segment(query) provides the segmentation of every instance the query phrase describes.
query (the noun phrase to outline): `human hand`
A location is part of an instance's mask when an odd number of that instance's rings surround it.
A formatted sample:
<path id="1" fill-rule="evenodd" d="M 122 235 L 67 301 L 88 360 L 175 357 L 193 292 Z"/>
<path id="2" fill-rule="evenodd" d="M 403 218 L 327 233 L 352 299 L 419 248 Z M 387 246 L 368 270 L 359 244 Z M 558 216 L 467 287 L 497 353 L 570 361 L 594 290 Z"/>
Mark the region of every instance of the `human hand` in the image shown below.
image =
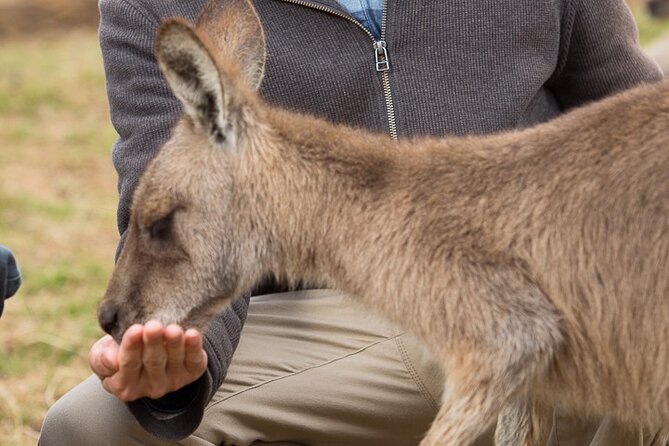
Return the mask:
<path id="1" fill-rule="evenodd" d="M 165 327 L 158 321 L 150 321 L 143 325 L 134 325 L 127 329 L 119 345 L 111 336 L 107 335 L 95 342 L 89 351 L 88 358 L 89 365 L 95 374 L 100 378 L 105 389 L 125 402 L 133 401 L 143 397 L 156 399 L 181 388 L 195 381 L 205 372 L 207 364 L 207 355 L 203 348 L 202 334 L 193 328 L 184 332 L 180 326 L 172 324 Z"/>

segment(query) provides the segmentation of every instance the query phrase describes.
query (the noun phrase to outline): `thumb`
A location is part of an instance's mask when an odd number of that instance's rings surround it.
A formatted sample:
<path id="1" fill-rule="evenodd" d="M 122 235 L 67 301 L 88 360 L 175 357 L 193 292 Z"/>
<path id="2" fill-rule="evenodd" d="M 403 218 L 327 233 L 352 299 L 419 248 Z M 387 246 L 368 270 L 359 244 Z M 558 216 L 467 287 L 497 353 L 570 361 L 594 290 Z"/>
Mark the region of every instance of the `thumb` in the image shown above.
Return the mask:
<path id="1" fill-rule="evenodd" d="M 118 366 L 118 362 L 117 358 L 118 348 L 111 348 L 113 349 L 104 350 L 100 356 L 100 363 L 106 370 L 112 374 L 118 371 L 119 367 Z"/>
<path id="2" fill-rule="evenodd" d="M 111 337 L 107 335 L 96 342 L 90 349 L 88 357 L 89 365 L 93 372 L 102 379 L 114 375 L 118 370 L 118 354 L 119 346 Z"/>

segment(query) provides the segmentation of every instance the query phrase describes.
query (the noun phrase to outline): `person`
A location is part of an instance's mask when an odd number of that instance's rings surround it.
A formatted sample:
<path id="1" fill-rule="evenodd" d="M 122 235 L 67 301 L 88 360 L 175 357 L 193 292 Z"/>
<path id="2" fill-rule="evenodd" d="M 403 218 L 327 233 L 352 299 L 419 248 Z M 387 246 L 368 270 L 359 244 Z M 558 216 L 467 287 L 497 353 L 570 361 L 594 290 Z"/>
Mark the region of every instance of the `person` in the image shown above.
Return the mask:
<path id="1" fill-rule="evenodd" d="M 4 308 L 4 301 L 15 295 L 21 284 L 21 275 L 15 258 L 13 254 L 9 249 L 2 245 L 0 245 L 0 317 L 2 316 Z"/>
<path id="2" fill-rule="evenodd" d="M 105 336 L 92 347 L 88 359 L 95 374 L 69 392 L 49 410 L 42 428 L 40 445 L 256 445 L 269 444 L 389 446 L 418 444 L 437 411 L 444 373 L 413 336 L 350 303 L 336 291 L 306 289 L 288 292 L 272 280 L 221 314 L 205 334 L 153 321 L 127 330 L 120 345 Z M 254 2 L 267 40 L 267 64 L 259 92 L 269 103 L 400 138 L 427 134 L 435 136 L 489 133 L 540 124 L 568 110 L 641 83 L 660 80 L 660 70 L 639 49 L 635 22 L 623 0 L 591 0 L 438 2 L 363 0 L 276 0 Z M 119 226 L 122 241 L 127 227 L 132 192 L 144 167 L 167 138 L 180 110 L 160 74 L 152 52 L 155 30 L 162 19 L 176 15 L 194 22 L 205 0 L 101 0 L 101 40 L 112 119 L 119 135 L 112 157 L 119 174 Z M 657 436 L 604 419 L 601 423 L 584 423 L 557 413 L 549 444 L 572 445 L 638 444 L 642 436 L 647 445 L 661 441 Z M 491 445 L 489 433 L 478 441 L 482 445 Z"/>

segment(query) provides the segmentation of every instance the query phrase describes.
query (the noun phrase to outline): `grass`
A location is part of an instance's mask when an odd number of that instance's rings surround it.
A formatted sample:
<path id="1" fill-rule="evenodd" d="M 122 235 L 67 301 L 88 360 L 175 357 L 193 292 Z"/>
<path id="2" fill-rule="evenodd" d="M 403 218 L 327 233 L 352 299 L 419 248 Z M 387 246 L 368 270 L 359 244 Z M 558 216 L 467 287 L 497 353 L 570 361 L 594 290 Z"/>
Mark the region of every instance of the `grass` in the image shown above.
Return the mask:
<path id="1" fill-rule="evenodd" d="M 90 374 L 86 360 L 87 348 L 102 334 L 96 323 L 95 309 L 111 271 L 117 238 L 115 226 L 116 178 L 110 159 L 110 148 L 115 136 L 109 123 L 100 56 L 95 33 L 91 31 L 76 31 L 44 38 L 3 41 L 0 47 L 0 206 L 0 242 L 14 249 L 24 274 L 24 285 L 18 296 L 7 302 L 6 313 L 0 321 L 0 442 L 4 446 L 23 446 L 35 443 L 46 409 L 64 393 Z M 652 22 L 641 13 L 637 13 L 643 43 L 669 29 L 669 23 Z"/>
<path id="2" fill-rule="evenodd" d="M 10 246 L 17 256 L 24 275 L 24 285 L 17 296 L 8 301 L 0 325 L 0 441 L 5 446 L 21 446 L 35 443 L 46 410 L 63 393 L 90 374 L 86 361 L 87 348 L 102 334 L 96 323 L 95 310 L 112 268 L 117 235 L 115 227 L 116 179 L 110 159 L 110 148 L 116 135 L 109 123 L 101 60 L 94 31 L 65 33 L 44 38 L 3 41 L 0 47 L 0 207 L 0 243 Z"/>
<path id="3" fill-rule="evenodd" d="M 648 15 L 642 8 L 634 8 L 633 10 L 639 29 L 640 42 L 645 45 L 651 42 L 655 39 L 668 32 L 669 32 L 669 19 L 665 20 L 655 20 Z"/>

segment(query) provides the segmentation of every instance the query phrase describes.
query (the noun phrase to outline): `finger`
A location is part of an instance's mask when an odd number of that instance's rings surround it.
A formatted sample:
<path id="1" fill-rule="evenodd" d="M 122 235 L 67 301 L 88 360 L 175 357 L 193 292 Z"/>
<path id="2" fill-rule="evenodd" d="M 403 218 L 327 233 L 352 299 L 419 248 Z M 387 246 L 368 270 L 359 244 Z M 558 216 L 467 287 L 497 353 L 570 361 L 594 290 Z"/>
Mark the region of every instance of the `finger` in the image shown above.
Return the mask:
<path id="1" fill-rule="evenodd" d="M 119 370 L 119 365 L 118 356 L 120 348 L 119 344 L 110 336 L 107 336 L 107 339 L 104 340 L 101 345 L 102 349 L 102 353 L 100 357 L 101 362 L 103 366 L 113 373 Z"/>
<path id="2" fill-rule="evenodd" d="M 164 326 L 159 322 L 154 320 L 145 324 L 143 335 L 143 342 L 142 361 L 145 369 L 151 378 L 156 373 L 164 373 L 167 362 L 167 354 L 163 339 Z"/>
<path id="3" fill-rule="evenodd" d="M 118 371 L 118 363 L 117 359 L 118 351 L 118 345 L 111 336 L 106 335 L 94 343 L 88 354 L 88 362 L 91 369 L 100 379 L 110 376 Z"/>
<path id="4" fill-rule="evenodd" d="M 183 370 L 185 358 L 184 335 L 183 329 L 179 326 L 175 324 L 170 324 L 165 330 L 164 335 L 167 353 L 167 363 L 168 375 L 172 372 Z"/>
<path id="5" fill-rule="evenodd" d="M 185 334 L 185 365 L 186 369 L 192 377 L 197 378 L 206 370 L 207 360 L 207 355 L 203 348 L 203 341 L 201 333 L 194 329 L 188 329 Z"/>
<path id="6" fill-rule="evenodd" d="M 104 389 L 108 392 L 112 394 L 125 401 L 125 396 L 124 392 L 126 389 L 126 387 L 120 383 L 119 375 L 104 378 L 101 382 Z"/>
<path id="7" fill-rule="evenodd" d="M 116 393 L 116 388 L 112 384 L 112 380 L 109 378 L 102 378 L 101 381 L 102 387 L 108 392 L 114 395 L 118 396 Z"/>
<path id="8" fill-rule="evenodd" d="M 136 383 L 139 382 L 142 365 L 142 339 L 144 326 L 136 324 L 127 329 L 123 336 L 118 354 L 119 368 L 118 374 L 120 382 L 124 384 Z"/>
<path id="9" fill-rule="evenodd" d="M 119 371 L 119 364 L 118 360 L 119 350 L 119 346 L 116 342 L 112 340 L 113 342 L 103 348 L 98 358 L 98 362 L 100 366 L 100 371 L 103 376 L 111 376 Z"/>
<path id="10" fill-rule="evenodd" d="M 139 382 L 139 371 L 141 371 L 141 344 L 143 328 L 141 325 L 136 325 L 129 328 L 123 336 L 120 347 L 114 340 L 109 344 L 110 348 L 102 352 L 100 361 L 107 361 L 114 363 L 118 366 L 118 371 L 112 375 L 102 378 L 102 385 L 104 389 L 126 402 L 135 400 L 141 396 L 138 392 Z"/>
<path id="11" fill-rule="evenodd" d="M 102 380 L 102 387 L 108 392 L 114 395 L 120 399 L 125 402 L 130 402 L 138 399 L 142 396 L 134 388 L 126 386 L 120 383 L 118 376 L 112 376 Z"/>
<path id="12" fill-rule="evenodd" d="M 166 373 L 167 359 L 167 353 L 163 338 L 164 330 L 162 323 L 152 320 L 145 324 L 143 335 L 143 345 L 142 360 L 147 386 L 148 396 L 154 398 L 158 398 L 164 395 L 167 391 L 166 387 L 167 379 Z"/>
<path id="13" fill-rule="evenodd" d="M 120 346 L 115 342 L 103 351 L 100 359 L 103 366 L 113 373 L 116 373 L 119 369 L 119 356 Z"/>

